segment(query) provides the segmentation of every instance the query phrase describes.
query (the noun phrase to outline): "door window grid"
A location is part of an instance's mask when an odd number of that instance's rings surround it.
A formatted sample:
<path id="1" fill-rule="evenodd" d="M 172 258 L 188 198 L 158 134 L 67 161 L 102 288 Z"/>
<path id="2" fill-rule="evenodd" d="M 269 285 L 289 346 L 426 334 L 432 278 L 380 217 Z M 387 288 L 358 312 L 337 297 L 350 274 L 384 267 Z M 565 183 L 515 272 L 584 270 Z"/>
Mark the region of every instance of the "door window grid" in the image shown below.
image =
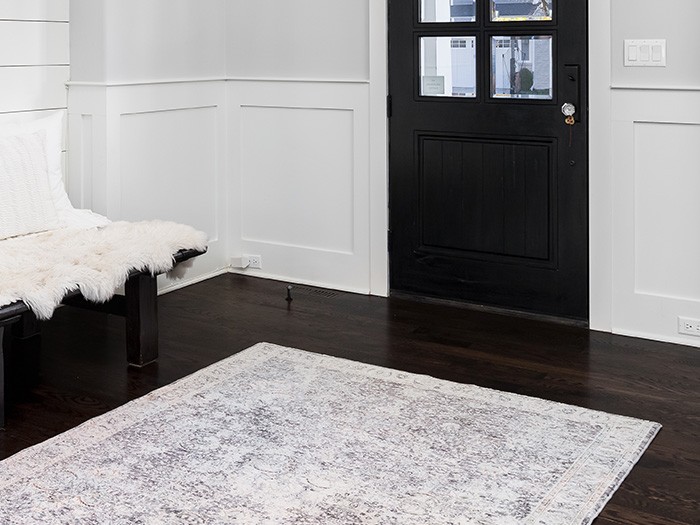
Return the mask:
<path id="1" fill-rule="evenodd" d="M 543 35 L 537 36 L 492 36 L 491 41 L 491 97 L 499 99 L 530 99 L 553 100 L 552 45 L 552 36 Z"/>
<path id="2" fill-rule="evenodd" d="M 490 20 L 494 22 L 517 22 L 550 21 L 554 18 L 552 17 L 555 0 L 490 0 Z"/>
<path id="3" fill-rule="evenodd" d="M 426 36 L 420 38 L 420 73 L 419 96 L 454 98 L 476 98 L 478 85 L 488 88 L 490 99 L 553 100 L 552 36 L 503 36 L 491 36 L 490 57 L 477 71 L 476 46 L 476 37 Z M 553 20 L 553 11 L 556 0 L 488 0 L 491 22 L 510 22 L 509 27 L 514 29 L 511 24 Z M 477 0 L 419 0 L 420 22 L 479 22 L 479 27 L 489 23 L 489 19 L 477 19 Z M 459 52 L 468 48 L 474 52 L 470 53 Z M 489 76 L 482 81 L 481 74 Z M 488 57 L 490 52 L 483 50 Z"/>
<path id="4" fill-rule="evenodd" d="M 476 98 L 476 37 L 470 36 L 443 36 L 439 37 L 427 36 L 420 39 L 420 96 Z"/>
<path id="5" fill-rule="evenodd" d="M 490 21 L 495 22 L 541 22 L 552 21 L 555 0 L 489 0 Z M 420 0 L 420 9 L 419 22 L 424 23 L 468 23 L 477 21 L 477 15 L 476 0 Z"/>
<path id="6" fill-rule="evenodd" d="M 421 0 L 420 5 L 420 16 L 419 21 L 422 23 L 453 23 L 476 22 L 476 0 Z"/>

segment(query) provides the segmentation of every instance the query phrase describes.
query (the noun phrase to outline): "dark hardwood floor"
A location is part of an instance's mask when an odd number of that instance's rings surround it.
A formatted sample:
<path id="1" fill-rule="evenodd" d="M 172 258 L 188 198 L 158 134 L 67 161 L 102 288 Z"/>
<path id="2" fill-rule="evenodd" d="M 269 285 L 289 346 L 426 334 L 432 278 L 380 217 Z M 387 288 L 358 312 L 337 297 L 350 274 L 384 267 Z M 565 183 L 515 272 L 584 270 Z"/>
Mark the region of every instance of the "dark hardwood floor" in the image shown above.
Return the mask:
<path id="1" fill-rule="evenodd" d="M 387 299 L 295 286 L 291 304 L 286 303 L 286 283 L 226 274 L 160 297 L 160 359 L 142 370 L 126 367 L 123 320 L 115 316 L 63 307 L 42 328 L 42 349 L 39 354 L 31 344 L 8 349 L 8 375 L 9 387 L 6 430 L 0 432 L 0 457 L 4 458 L 247 347 L 261 340 L 394 368 L 661 422 L 664 427 L 594 525 L 700 525 L 700 349 L 605 334 L 575 327 L 394 298 Z"/>

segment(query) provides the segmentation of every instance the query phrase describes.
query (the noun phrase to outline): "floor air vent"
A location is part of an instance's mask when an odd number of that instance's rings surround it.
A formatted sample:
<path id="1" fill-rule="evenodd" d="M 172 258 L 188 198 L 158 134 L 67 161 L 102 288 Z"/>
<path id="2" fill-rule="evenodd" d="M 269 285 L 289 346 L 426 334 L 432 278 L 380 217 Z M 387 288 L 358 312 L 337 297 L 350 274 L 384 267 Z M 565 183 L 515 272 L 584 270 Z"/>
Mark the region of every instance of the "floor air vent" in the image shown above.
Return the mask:
<path id="1" fill-rule="evenodd" d="M 333 290 L 300 285 L 292 285 L 291 292 L 293 298 L 294 294 L 305 295 L 310 295 L 323 297 L 328 298 L 338 297 L 338 292 Z"/>

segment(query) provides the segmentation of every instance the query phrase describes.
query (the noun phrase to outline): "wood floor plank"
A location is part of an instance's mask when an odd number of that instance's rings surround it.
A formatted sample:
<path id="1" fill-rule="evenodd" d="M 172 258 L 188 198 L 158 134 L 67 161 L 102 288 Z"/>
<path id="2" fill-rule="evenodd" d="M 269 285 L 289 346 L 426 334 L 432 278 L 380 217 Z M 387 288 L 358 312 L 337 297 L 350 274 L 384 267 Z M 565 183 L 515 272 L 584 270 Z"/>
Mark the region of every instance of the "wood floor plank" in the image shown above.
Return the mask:
<path id="1" fill-rule="evenodd" d="M 594 525 L 698 525 L 700 521 L 700 349 L 588 331 L 582 328 L 400 298 L 387 299 L 295 286 L 291 304 L 285 301 L 287 283 L 226 274 L 159 297 L 160 356 L 157 362 L 142 369 L 128 368 L 124 352 L 124 323 L 120 317 L 63 307 L 42 328 L 42 347 L 10 350 L 7 429 L 0 433 L 0 457 L 6 457 L 252 345 L 264 341 L 451 380 L 514 392 L 660 422 L 665 426 L 601 514 Z"/>

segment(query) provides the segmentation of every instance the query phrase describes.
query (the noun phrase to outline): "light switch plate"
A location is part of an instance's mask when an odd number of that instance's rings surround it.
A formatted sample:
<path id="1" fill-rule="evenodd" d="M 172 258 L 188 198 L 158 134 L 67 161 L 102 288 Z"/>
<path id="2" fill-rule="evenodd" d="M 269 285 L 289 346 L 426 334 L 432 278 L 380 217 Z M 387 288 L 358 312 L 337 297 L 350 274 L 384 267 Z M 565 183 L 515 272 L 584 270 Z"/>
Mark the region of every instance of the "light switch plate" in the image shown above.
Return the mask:
<path id="1" fill-rule="evenodd" d="M 666 67 L 666 39 L 626 39 L 624 42 L 624 66 L 629 67 Z"/>

